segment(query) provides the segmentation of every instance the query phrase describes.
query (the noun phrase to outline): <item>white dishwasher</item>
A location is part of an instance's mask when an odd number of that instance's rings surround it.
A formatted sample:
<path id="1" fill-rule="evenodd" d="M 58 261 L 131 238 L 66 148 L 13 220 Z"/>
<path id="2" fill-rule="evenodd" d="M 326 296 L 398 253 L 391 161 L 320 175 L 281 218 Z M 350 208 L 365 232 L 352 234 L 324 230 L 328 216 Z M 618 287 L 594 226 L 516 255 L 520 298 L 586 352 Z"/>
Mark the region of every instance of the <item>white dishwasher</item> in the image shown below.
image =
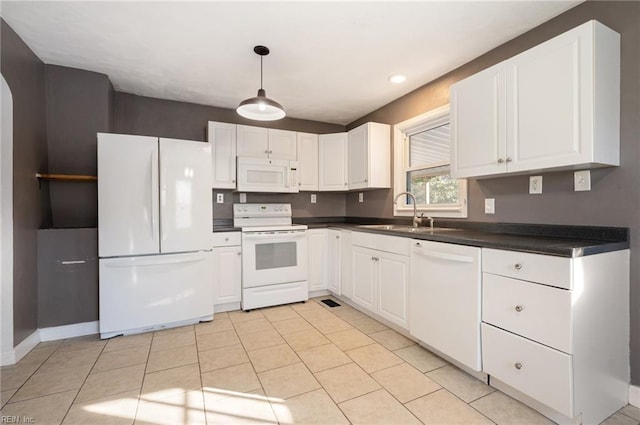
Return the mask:
<path id="1" fill-rule="evenodd" d="M 462 364 L 476 371 L 482 371 L 480 334 L 481 314 L 481 248 L 420 240 L 414 240 L 412 244 L 411 257 L 410 310 L 410 334 L 421 341 Z"/>

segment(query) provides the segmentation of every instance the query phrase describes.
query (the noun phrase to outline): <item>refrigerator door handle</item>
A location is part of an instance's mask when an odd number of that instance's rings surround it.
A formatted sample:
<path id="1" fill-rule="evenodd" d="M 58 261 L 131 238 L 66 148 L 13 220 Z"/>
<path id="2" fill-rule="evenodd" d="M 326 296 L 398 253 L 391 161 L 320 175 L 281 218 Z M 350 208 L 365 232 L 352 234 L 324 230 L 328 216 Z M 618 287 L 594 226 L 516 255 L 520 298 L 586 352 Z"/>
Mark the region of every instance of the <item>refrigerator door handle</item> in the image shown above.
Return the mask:
<path id="1" fill-rule="evenodd" d="M 164 155 L 160 155 L 160 210 L 162 211 L 166 211 L 167 199 L 167 166 L 166 151 Z M 160 220 L 161 232 L 161 240 L 166 241 L 168 236 L 167 219 Z M 160 252 L 163 252 L 162 243 L 160 246 Z"/>
<path id="2" fill-rule="evenodd" d="M 158 180 L 157 182 L 158 174 L 158 151 L 154 150 L 151 156 L 150 178 L 149 197 L 149 205 L 151 213 L 151 232 L 153 240 L 157 239 L 156 231 L 158 230 L 158 225 L 157 221 L 158 217 L 155 210 L 154 205 L 154 195 L 156 194 L 156 190 L 155 190 L 158 186 Z"/>
<path id="3" fill-rule="evenodd" d="M 125 268 L 136 267 L 153 266 L 173 264 L 182 264 L 198 262 L 207 260 L 207 256 L 200 253 L 189 255 L 180 254 L 168 256 L 159 256 L 155 255 L 147 257 L 134 257 L 130 259 L 123 259 L 120 261 L 111 261 L 105 262 L 104 267 L 113 268 Z"/>

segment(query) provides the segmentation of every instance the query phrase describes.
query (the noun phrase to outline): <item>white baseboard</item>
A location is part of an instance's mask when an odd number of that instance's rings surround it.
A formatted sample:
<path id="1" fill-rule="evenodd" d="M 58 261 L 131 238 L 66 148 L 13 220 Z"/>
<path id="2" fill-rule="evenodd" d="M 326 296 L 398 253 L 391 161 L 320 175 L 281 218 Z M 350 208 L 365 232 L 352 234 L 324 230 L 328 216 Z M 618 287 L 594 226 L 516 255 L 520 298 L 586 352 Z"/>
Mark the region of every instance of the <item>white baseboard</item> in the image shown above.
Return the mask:
<path id="1" fill-rule="evenodd" d="M 39 329 L 40 341 L 50 341 L 68 338 L 97 334 L 99 331 L 99 321 L 95 321 L 93 322 L 87 322 L 61 326 L 44 328 Z"/>
<path id="2" fill-rule="evenodd" d="M 219 313 L 232 311 L 239 310 L 241 309 L 240 302 L 236 302 L 232 303 L 220 304 L 214 305 L 214 321 L 215 319 L 215 313 Z"/>
<path id="3" fill-rule="evenodd" d="M 309 294 L 309 299 L 318 297 L 323 296 L 329 296 L 332 294 L 327 290 L 317 290 L 315 291 L 310 291 Z"/>
<path id="4" fill-rule="evenodd" d="M 629 388 L 629 398 L 628 403 L 633 406 L 640 408 L 640 387 L 638 386 L 630 385 Z"/>
<path id="5" fill-rule="evenodd" d="M 38 329 L 36 330 L 16 346 L 14 347 L 13 351 L 3 352 L 2 354 L 1 365 L 4 366 L 14 364 L 16 363 L 26 355 L 34 348 L 37 346 L 40 341 L 40 337 Z"/>

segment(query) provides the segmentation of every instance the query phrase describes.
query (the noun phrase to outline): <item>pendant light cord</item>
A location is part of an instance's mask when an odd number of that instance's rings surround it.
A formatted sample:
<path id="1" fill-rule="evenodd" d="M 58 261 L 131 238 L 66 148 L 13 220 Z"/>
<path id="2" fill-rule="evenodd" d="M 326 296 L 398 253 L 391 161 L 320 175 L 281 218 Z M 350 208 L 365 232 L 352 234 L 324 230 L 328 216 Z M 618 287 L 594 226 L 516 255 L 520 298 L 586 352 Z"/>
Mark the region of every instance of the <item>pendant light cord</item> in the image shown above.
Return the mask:
<path id="1" fill-rule="evenodd" d="M 261 63 L 260 82 L 261 82 L 260 89 L 263 89 L 263 56 L 261 55 L 260 57 Z"/>

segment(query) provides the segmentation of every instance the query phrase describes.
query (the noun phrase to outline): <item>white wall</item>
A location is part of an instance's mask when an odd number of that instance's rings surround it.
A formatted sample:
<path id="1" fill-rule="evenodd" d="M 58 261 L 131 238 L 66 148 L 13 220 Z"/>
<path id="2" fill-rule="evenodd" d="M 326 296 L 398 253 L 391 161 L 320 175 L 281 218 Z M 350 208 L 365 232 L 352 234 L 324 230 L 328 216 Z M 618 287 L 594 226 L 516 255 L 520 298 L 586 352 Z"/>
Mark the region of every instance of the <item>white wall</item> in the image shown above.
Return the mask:
<path id="1" fill-rule="evenodd" d="M 0 106 L 1 117 L 0 124 L 0 253 L 0 357 L 0 364 L 4 365 L 13 363 L 15 359 L 13 339 L 13 196 L 13 101 L 11 92 L 5 78 L 1 76 Z"/>

